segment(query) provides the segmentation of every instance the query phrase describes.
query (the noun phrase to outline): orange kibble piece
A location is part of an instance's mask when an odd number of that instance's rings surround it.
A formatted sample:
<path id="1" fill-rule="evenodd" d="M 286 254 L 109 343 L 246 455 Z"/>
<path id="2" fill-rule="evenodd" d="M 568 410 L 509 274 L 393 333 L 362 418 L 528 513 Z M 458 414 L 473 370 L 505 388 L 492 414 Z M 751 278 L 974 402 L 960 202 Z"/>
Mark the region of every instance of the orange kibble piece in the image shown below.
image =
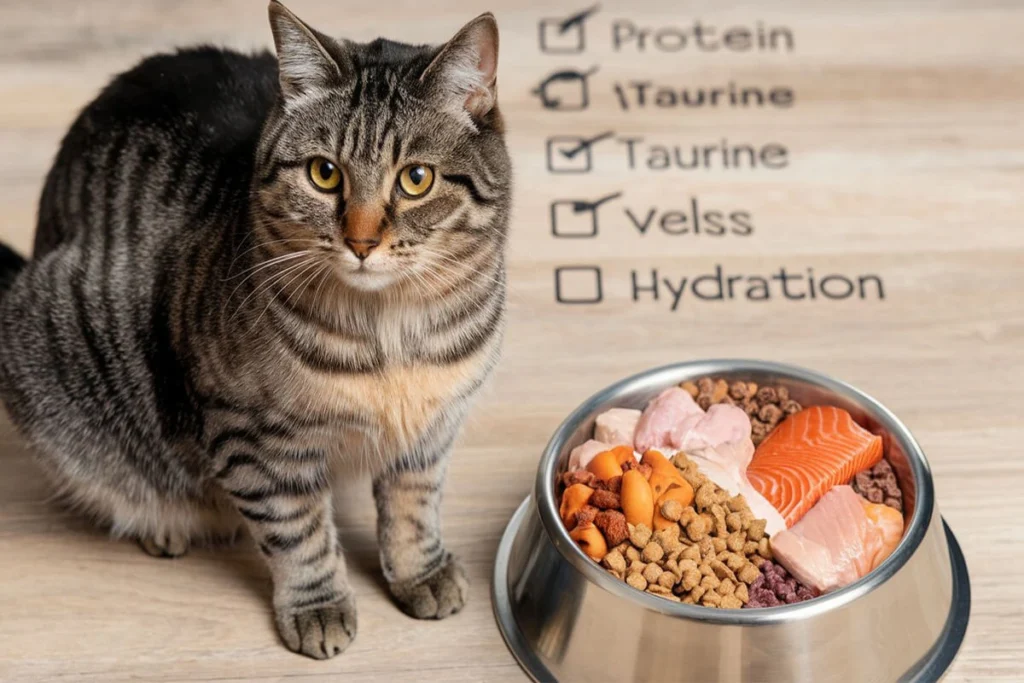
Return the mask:
<path id="1" fill-rule="evenodd" d="M 628 523 L 634 525 L 643 524 L 652 529 L 654 512 L 654 496 L 651 486 L 638 470 L 634 469 L 623 474 L 620 496 L 623 512 Z"/>
<path id="2" fill-rule="evenodd" d="M 588 502 L 595 490 L 583 484 L 576 484 L 567 487 L 563 493 L 560 505 L 559 512 L 561 518 L 566 527 L 570 529 L 575 525 L 576 515 Z"/>
<path id="3" fill-rule="evenodd" d="M 627 463 L 636 463 L 636 459 L 633 448 L 630 446 L 621 445 L 616 447 L 611 451 L 615 456 L 616 462 L 622 467 Z"/>
<path id="4" fill-rule="evenodd" d="M 600 562 L 608 552 L 607 544 L 605 539 L 598 528 L 593 523 L 589 523 L 577 527 L 570 532 L 570 538 L 575 541 L 588 556 L 596 562 Z"/>
<path id="5" fill-rule="evenodd" d="M 587 466 L 587 470 L 591 472 L 601 480 L 606 481 L 614 477 L 623 475 L 623 471 L 617 459 L 615 449 L 603 452 L 594 457 Z"/>

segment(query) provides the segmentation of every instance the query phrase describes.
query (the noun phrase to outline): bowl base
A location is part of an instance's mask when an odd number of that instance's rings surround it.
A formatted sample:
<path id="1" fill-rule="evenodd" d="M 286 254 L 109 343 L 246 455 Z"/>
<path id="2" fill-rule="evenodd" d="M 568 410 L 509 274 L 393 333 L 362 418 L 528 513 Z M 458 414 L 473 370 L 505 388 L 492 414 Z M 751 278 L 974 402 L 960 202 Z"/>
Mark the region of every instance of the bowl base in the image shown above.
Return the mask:
<path id="1" fill-rule="evenodd" d="M 937 681 L 944 675 L 955 657 L 963 641 L 970 615 L 971 593 L 967 566 L 960 547 L 950 528 L 943 519 L 943 525 L 949 550 L 953 582 L 951 608 L 941 636 L 925 656 L 909 671 L 900 677 L 899 681 L 911 683 Z M 546 683 L 558 680 L 529 647 L 518 626 L 512 608 L 509 592 L 507 571 L 512 545 L 529 510 L 530 497 L 527 497 L 514 513 L 501 539 L 496 556 L 492 588 L 492 605 L 499 630 L 510 651 L 526 674 L 535 681 Z"/>

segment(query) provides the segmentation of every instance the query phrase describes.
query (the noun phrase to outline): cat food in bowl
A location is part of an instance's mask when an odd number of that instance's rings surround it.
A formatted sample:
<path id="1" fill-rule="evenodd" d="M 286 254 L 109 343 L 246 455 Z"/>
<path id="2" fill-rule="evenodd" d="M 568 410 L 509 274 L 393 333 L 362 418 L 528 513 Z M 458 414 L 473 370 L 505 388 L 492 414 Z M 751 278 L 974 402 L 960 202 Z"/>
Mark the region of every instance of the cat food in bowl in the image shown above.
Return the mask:
<path id="1" fill-rule="evenodd" d="M 500 547 L 495 571 L 494 606 L 503 635 L 528 673 L 538 680 L 639 680 L 662 681 L 757 680 L 931 680 L 942 674 L 960 645 L 969 612 L 969 586 L 962 554 L 936 510 L 929 466 L 909 432 L 887 409 L 852 387 L 802 369 L 754 361 L 684 363 L 646 372 L 604 390 L 580 406 L 559 428 L 541 459 L 535 490 L 513 518 Z"/>

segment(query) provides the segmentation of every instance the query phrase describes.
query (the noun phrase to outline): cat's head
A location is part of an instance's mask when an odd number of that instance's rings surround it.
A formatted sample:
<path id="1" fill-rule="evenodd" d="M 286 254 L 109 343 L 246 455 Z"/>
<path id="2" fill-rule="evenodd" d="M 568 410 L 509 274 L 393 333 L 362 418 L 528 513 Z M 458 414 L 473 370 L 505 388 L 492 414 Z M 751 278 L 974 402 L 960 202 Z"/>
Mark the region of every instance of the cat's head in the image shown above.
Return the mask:
<path id="1" fill-rule="evenodd" d="M 431 286 L 447 281 L 478 253 L 493 252 L 499 259 L 505 245 L 511 185 L 511 169 L 496 99 L 498 36 L 495 19 L 488 13 L 470 22 L 443 46 L 413 46 L 380 39 L 364 44 L 330 38 L 307 26 L 281 4 L 272 0 L 269 14 L 279 61 L 280 97 L 264 128 L 256 159 L 253 216 L 269 255 L 309 250 L 350 288 L 366 291 L 384 290 L 398 284 Z"/>

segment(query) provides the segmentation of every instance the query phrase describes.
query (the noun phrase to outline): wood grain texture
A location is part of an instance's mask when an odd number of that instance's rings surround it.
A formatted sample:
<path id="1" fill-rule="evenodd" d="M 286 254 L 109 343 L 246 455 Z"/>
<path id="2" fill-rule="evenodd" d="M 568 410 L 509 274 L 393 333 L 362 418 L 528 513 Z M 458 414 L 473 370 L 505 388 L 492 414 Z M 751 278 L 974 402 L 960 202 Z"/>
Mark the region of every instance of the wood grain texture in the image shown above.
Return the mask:
<path id="1" fill-rule="evenodd" d="M 489 394 L 475 411 L 457 449 L 444 510 L 446 537 L 464 558 L 473 583 L 468 608 L 441 624 L 411 621 L 393 607 L 380 580 L 368 483 L 354 481 L 339 494 L 340 524 L 359 603 L 361 632 L 349 652 L 324 664 L 295 656 L 281 647 L 273 629 L 268 575 L 250 546 L 196 550 L 179 561 L 154 561 L 129 543 L 114 542 L 51 505 L 25 446 L 0 416 L 0 680 L 167 681 L 377 680 L 524 681 L 490 615 L 489 582 L 496 545 L 509 516 L 531 487 L 540 450 L 563 416 L 585 397 L 624 375 L 676 360 L 742 355 L 798 363 L 850 381 L 890 406 L 912 428 L 932 463 L 941 510 L 961 541 L 971 571 L 974 599 L 970 629 L 949 681 L 1021 680 L 1024 586 L 1013 574 L 1024 556 L 1024 461 L 1020 456 L 1024 375 L 1024 65 L 1024 7 L 1012 0 L 778 0 L 770 4 L 657 0 L 606 2 L 588 26 L 588 53 L 564 58 L 539 53 L 536 21 L 583 7 L 535 0 L 354 3 L 350 0 L 293 0 L 292 9 L 325 32 L 361 40 L 381 35 L 416 42 L 439 42 L 480 11 L 494 10 L 503 34 L 499 90 L 518 176 L 510 268 L 511 320 L 504 359 Z M 0 238 L 25 252 L 31 242 L 37 197 L 58 142 L 76 113 L 112 75 L 153 51 L 204 41 L 250 49 L 271 44 L 262 1 L 25 2 L 0 1 Z M 595 172 L 552 177 L 545 168 L 545 140 L 554 134 L 597 134 L 609 130 L 677 143 L 778 142 L 789 148 L 786 170 L 630 172 L 611 141 L 595 146 Z M 707 273 L 716 263 L 733 273 L 805 272 L 877 273 L 884 277 L 886 300 L 683 302 L 673 313 L 666 295 L 631 300 L 631 271 L 677 277 Z M 757 225 L 750 237 L 640 235 L 612 211 L 595 240 L 553 239 L 547 211 L 553 199 L 597 197 L 621 190 L 628 205 L 670 207 L 697 195 L 703 204 L 746 209 Z M 752 24 L 758 20 L 791 28 L 797 48 L 785 54 L 610 51 L 607 30 L 616 16 L 649 25 Z M 609 84 L 636 78 L 678 85 L 785 84 L 796 91 L 796 105 L 785 110 L 618 111 Z M 590 109 L 577 115 L 544 111 L 531 91 L 552 69 L 599 65 Z M 606 300 L 594 306 L 559 306 L 553 298 L 553 269 L 578 262 L 602 267 Z"/>

